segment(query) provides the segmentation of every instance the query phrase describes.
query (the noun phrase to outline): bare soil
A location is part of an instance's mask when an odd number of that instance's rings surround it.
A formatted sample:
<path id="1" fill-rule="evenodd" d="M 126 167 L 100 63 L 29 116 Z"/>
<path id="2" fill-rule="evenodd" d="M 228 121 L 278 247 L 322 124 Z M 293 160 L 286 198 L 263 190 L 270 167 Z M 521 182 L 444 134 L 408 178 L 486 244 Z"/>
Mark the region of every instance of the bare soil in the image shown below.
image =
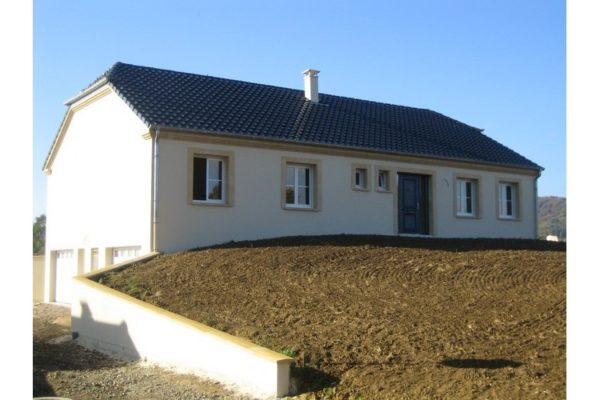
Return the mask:
<path id="1" fill-rule="evenodd" d="M 305 398 L 422 399 L 561 399 L 566 397 L 566 247 L 564 243 L 516 240 L 456 240 L 341 235 L 318 237 L 300 237 L 238 243 L 160 256 L 149 262 L 105 275 L 102 283 L 179 314 L 292 356 L 297 360 L 292 373 L 293 391 Z"/>

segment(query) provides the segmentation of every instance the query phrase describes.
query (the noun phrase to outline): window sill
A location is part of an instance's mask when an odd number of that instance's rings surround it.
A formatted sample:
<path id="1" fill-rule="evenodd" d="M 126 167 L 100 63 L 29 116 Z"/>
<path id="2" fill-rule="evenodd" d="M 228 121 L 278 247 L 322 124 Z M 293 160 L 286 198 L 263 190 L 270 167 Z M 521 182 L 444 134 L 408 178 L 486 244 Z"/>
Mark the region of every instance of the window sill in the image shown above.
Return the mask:
<path id="1" fill-rule="evenodd" d="M 520 221 L 522 220 L 518 217 L 502 216 L 498 216 L 497 219 L 503 221 Z"/>
<path id="2" fill-rule="evenodd" d="M 194 200 L 189 203 L 194 206 L 202 206 L 221 207 L 232 207 L 233 205 L 229 203 L 223 202 L 211 202 Z"/>
<path id="3" fill-rule="evenodd" d="M 353 186 L 352 189 L 353 191 L 364 192 L 369 192 L 370 190 L 370 188 L 365 188 Z"/>
<path id="4" fill-rule="evenodd" d="M 378 188 L 377 187 L 376 192 L 381 193 L 390 193 L 391 195 L 392 191 L 389 189 L 382 188 Z"/>
<path id="5" fill-rule="evenodd" d="M 474 215 L 464 214 L 455 214 L 454 216 L 459 219 L 480 219 L 482 218 L 478 215 L 472 214 Z"/>
<path id="6" fill-rule="evenodd" d="M 320 211 L 320 209 L 319 208 L 311 207 L 306 207 L 289 205 L 285 205 L 281 208 L 284 210 L 289 211 Z"/>

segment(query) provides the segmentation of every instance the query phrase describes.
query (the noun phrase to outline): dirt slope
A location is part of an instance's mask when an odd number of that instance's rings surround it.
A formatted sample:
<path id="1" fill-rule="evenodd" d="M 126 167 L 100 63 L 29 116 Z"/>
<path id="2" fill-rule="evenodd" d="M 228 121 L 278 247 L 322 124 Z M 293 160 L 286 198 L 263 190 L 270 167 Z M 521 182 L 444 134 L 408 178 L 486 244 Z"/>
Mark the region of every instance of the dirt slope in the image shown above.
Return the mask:
<path id="1" fill-rule="evenodd" d="M 103 283 L 185 316 L 274 349 L 294 355 L 298 362 L 292 376 L 295 390 L 319 398 L 407 399 L 536 398 L 566 398 L 566 256 L 564 244 L 528 241 L 411 239 L 392 237 L 342 236 L 294 238 L 244 243 L 161 256 L 150 262 L 102 277 Z"/>

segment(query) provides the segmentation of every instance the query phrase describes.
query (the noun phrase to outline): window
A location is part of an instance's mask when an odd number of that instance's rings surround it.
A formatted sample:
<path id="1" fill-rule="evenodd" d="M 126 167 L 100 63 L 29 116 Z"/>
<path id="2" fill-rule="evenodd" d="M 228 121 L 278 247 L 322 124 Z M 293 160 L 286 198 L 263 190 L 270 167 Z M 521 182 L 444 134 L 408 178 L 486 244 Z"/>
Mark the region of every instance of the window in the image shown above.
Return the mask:
<path id="1" fill-rule="evenodd" d="M 312 208 L 314 203 L 314 167 L 310 165 L 306 165 L 288 164 L 286 170 L 285 203 L 287 207 L 306 208 Z"/>
<path id="2" fill-rule="evenodd" d="M 131 259 L 138 257 L 140 252 L 140 246 L 128 246 L 130 247 L 125 247 L 113 248 L 113 258 L 112 262 L 115 264 Z"/>
<path id="3" fill-rule="evenodd" d="M 377 187 L 379 191 L 390 191 L 389 178 L 390 173 L 386 170 L 379 170 L 377 176 L 378 174 L 378 185 Z"/>
<path id="4" fill-rule="evenodd" d="M 363 189 L 363 190 L 367 189 L 367 169 L 363 168 L 357 168 L 355 169 L 354 180 L 354 186 L 359 189 Z"/>
<path id="5" fill-rule="evenodd" d="M 211 203 L 225 203 L 226 173 L 225 169 L 226 167 L 225 159 L 208 157 L 196 156 L 193 160 L 193 190 L 192 200 L 197 201 Z"/>
<path id="6" fill-rule="evenodd" d="M 371 185 L 370 180 L 371 168 L 369 165 L 361 164 L 352 164 L 351 186 L 352 190 L 361 191 L 370 191 L 370 187 Z"/>
<path id="7" fill-rule="evenodd" d="M 518 217 L 517 213 L 518 207 L 517 203 L 518 193 L 518 185 L 515 183 L 499 182 L 499 218 L 515 219 Z"/>
<path id="8" fill-rule="evenodd" d="M 191 147 L 187 149 L 187 198 L 188 204 L 196 206 L 233 206 L 235 189 L 234 184 L 235 178 L 234 174 L 235 168 L 234 162 L 235 158 L 234 152 L 217 149 L 195 148 Z"/>
<path id="9" fill-rule="evenodd" d="M 56 253 L 56 258 L 59 259 L 71 259 L 73 256 L 73 251 L 71 250 L 57 250 Z"/>
<path id="10" fill-rule="evenodd" d="M 321 164 L 321 160 L 290 157 L 281 157 L 281 208 L 288 210 L 313 211 L 320 211 Z"/>
<path id="11" fill-rule="evenodd" d="M 460 178 L 456 180 L 456 214 L 459 216 L 477 216 L 477 181 L 473 179 L 466 179 Z"/>

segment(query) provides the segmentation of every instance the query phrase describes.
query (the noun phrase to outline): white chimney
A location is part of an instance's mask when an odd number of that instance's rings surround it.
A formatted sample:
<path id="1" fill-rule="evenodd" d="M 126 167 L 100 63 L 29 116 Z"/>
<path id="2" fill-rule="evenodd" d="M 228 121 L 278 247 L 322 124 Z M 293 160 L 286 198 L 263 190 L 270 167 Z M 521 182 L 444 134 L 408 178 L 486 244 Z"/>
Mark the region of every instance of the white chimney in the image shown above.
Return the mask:
<path id="1" fill-rule="evenodd" d="M 319 103 L 318 80 L 318 74 L 320 71 L 312 69 L 308 69 L 303 72 L 304 76 L 304 80 L 305 98 L 310 101 L 315 103 Z"/>

